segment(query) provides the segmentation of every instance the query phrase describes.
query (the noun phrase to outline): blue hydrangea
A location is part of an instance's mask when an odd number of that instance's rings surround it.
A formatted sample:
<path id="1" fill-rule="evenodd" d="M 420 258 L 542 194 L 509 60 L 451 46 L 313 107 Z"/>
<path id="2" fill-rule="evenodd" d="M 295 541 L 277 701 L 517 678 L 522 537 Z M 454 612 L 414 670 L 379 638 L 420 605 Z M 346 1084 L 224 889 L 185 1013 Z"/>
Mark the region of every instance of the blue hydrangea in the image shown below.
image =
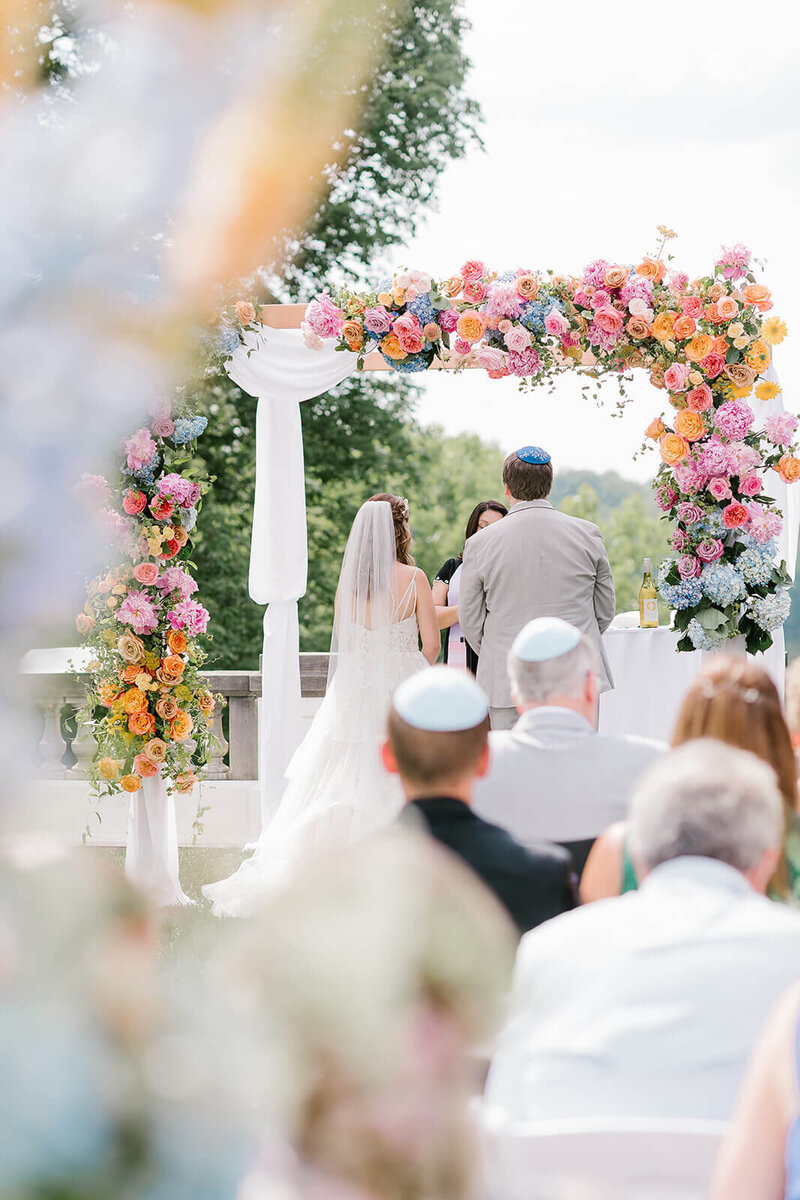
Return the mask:
<path id="1" fill-rule="evenodd" d="M 503 284 L 515 282 L 516 278 L 516 272 L 512 270 L 508 270 L 498 275 L 498 282 Z"/>
<path id="2" fill-rule="evenodd" d="M 217 341 L 217 347 L 220 353 L 226 356 L 230 355 L 238 348 L 241 343 L 238 329 L 231 325 L 224 323 L 219 326 Z"/>
<path id="3" fill-rule="evenodd" d="M 725 525 L 721 514 L 718 510 L 709 512 L 704 520 L 698 524 L 695 528 L 698 534 L 703 538 L 720 538 L 725 539 L 730 532 Z"/>
<path id="4" fill-rule="evenodd" d="M 686 632 L 696 650 L 709 651 L 718 649 L 726 639 L 724 635 L 712 634 L 704 628 L 695 617 L 688 624 Z"/>
<path id="5" fill-rule="evenodd" d="M 424 293 L 407 305 L 408 311 L 414 314 L 422 327 L 437 320 L 438 312 L 434 307 L 428 293 Z"/>
<path id="6" fill-rule="evenodd" d="M 175 420 L 175 427 L 172 439 L 175 443 L 181 445 L 193 441 L 202 435 L 207 425 L 207 418 L 201 416 L 180 417 Z"/>
<path id="7" fill-rule="evenodd" d="M 719 561 L 704 566 L 701 578 L 702 590 L 711 603 L 721 608 L 726 607 L 743 598 L 745 594 L 745 587 L 742 577 L 734 567 L 725 562 Z"/>
<path id="8" fill-rule="evenodd" d="M 766 597 L 755 596 L 750 598 L 750 614 L 755 622 L 764 630 L 771 631 L 782 626 L 788 618 L 791 607 L 791 599 L 787 589 L 782 588 Z"/>
<path id="9" fill-rule="evenodd" d="M 138 470 L 133 470 L 125 464 L 122 469 L 124 473 L 132 476 L 141 482 L 150 484 L 154 483 L 155 473 L 159 466 L 160 462 L 158 452 L 155 450 L 149 461 L 143 467 Z"/>
<path id="10" fill-rule="evenodd" d="M 700 603 L 703 597 L 703 590 L 699 579 L 684 579 L 674 586 L 662 582 L 659 587 L 659 591 L 664 601 L 673 609 L 680 610 L 692 607 Z"/>
<path id="11" fill-rule="evenodd" d="M 182 510 L 182 520 L 181 522 L 187 532 L 190 532 L 195 526 L 197 519 L 197 510 L 194 506 L 186 510 Z"/>
<path id="12" fill-rule="evenodd" d="M 385 355 L 384 357 L 394 370 L 400 373 L 415 373 L 423 371 L 427 369 L 432 361 L 433 357 L 433 351 L 432 348 L 429 354 L 425 352 L 414 355 L 409 355 L 405 360 L 394 360 Z"/>
<path id="13" fill-rule="evenodd" d="M 769 582 L 773 568 L 773 554 L 765 554 L 762 547 L 755 545 L 745 550 L 738 558 L 736 562 L 736 568 L 748 586 L 753 587 L 761 586 Z"/>
<path id="14" fill-rule="evenodd" d="M 740 533 L 739 540 L 750 548 L 755 548 L 767 558 L 774 562 L 778 549 L 776 540 L 771 540 L 766 543 L 759 543 L 750 533 Z"/>
<path id="15" fill-rule="evenodd" d="M 552 303 L 548 300 L 545 304 L 538 301 L 527 302 L 523 307 L 520 319 L 522 325 L 530 331 L 536 333 L 543 333 L 545 317 L 552 307 Z"/>

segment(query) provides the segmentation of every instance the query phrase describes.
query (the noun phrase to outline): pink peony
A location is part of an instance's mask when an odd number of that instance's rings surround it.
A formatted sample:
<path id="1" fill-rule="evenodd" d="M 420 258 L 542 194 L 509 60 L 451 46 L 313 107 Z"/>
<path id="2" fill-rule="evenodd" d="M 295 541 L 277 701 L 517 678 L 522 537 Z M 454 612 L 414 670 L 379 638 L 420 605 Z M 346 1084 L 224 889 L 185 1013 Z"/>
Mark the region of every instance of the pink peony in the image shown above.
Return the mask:
<path id="1" fill-rule="evenodd" d="M 760 493 L 763 487 L 763 479 L 759 476 L 755 474 L 746 477 L 739 482 L 739 490 L 742 495 L 752 498 Z"/>
<path id="2" fill-rule="evenodd" d="M 529 348 L 521 352 L 509 352 L 506 365 L 511 374 L 523 377 L 537 375 L 542 369 L 542 364 L 538 354 L 535 350 Z"/>
<path id="3" fill-rule="evenodd" d="M 198 585 L 194 578 L 179 567 L 165 568 L 157 581 L 158 588 L 165 594 L 176 592 L 180 593 L 181 599 L 185 599 L 198 590 Z"/>
<path id="4" fill-rule="evenodd" d="M 323 339 L 319 336 L 307 321 L 302 321 L 300 327 L 302 339 L 306 348 L 314 351 L 318 351 L 322 349 L 324 345 Z"/>
<path id="5" fill-rule="evenodd" d="M 122 498 L 122 505 L 125 513 L 131 516 L 137 515 L 143 511 L 147 505 L 147 497 L 144 492 L 133 489 L 126 492 Z"/>
<path id="6" fill-rule="evenodd" d="M 124 451 L 128 468 L 135 472 L 140 470 L 150 462 L 156 452 L 156 445 L 152 438 L 148 428 L 142 427 L 127 439 L 124 446 Z"/>
<path id="7" fill-rule="evenodd" d="M 722 247 L 719 259 L 715 263 L 716 268 L 721 268 L 723 277 L 729 280 L 735 280 L 744 277 L 747 273 L 750 261 L 750 250 L 740 242 L 731 247 Z"/>
<path id="8" fill-rule="evenodd" d="M 480 280 L 486 273 L 486 268 L 484 263 L 479 260 L 468 260 L 462 267 L 459 272 L 460 277 L 465 283 L 471 281 Z"/>
<path id="9" fill-rule="evenodd" d="M 732 492 L 728 480 L 720 476 L 718 476 L 711 479 L 707 485 L 708 492 L 718 501 L 727 500 L 732 499 Z"/>
<path id="10" fill-rule="evenodd" d="M 110 487 L 103 476 L 89 474 L 84 472 L 74 490 L 75 494 L 83 501 L 93 506 L 103 505 L 111 499 Z"/>
<path id="11" fill-rule="evenodd" d="M 306 310 L 305 319 L 311 330 L 321 338 L 340 337 L 344 319 L 342 312 L 333 302 L 328 294 L 323 293 L 309 303 Z"/>
<path id="12" fill-rule="evenodd" d="M 168 497 L 176 503 L 180 508 L 188 508 L 194 506 L 199 501 L 201 494 L 201 487 L 192 481 L 176 473 L 171 473 L 162 477 L 158 485 L 159 494 L 164 497 Z"/>
<path id="13" fill-rule="evenodd" d="M 707 477 L 698 464 L 690 461 L 677 465 L 673 471 L 675 480 L 682 492 L 690 494 L 699 490 L 705 485 Z"/>
<path id="14" fill-rule="evenodd" d="M 780 412 L 767 417 L 764 428 L 766 436 L 771 443 L 780 447 L 785 447 L 789 445 L 798 426 L 798 418 L 789 412 Z"/>
<path id="15" fill-rule="evenodd" d="M 692 555 L 687 554 L 680 557 L 677 563 L 678 572 L 682 579 L 698 578 L 702 571 L 702 564 L 699 559 Z"/>
<path id="16" fill-rule="evenodd" d="M 137 582 L 146 586 L 150 586 L 154 584 L 158 576 L 159 570 L 156 564 L 151 562 L 144 562 L 136 566 L 133 571 L 133 575 Z"/>
<path id="17" fill-rule="evenodd" d="M 595 311 L 594 322 L 603 332 L 611 334 L 619 333 L 622 329 L 624 323 L 622 315 L 612 305 L 604 305 Z"/>
<path id="18" fill-rule="evenodd" d="M 783 519 L 779 513 L 764 509 L 760 504 L 750 504 L 750 511 L 751 523 L 748 531 L 755 541 L 761 544 L 766 544 L 779 536 L 783 527 Z"/>
<path id="19" fill-rule="evenodd" d="M 654 291 L 653 282 L 644 276 L 632 274 L 620 293 L 620 298 L 628 307 L 631 312 L 636 311 L 631 307 L 631 302 L 637 300 L 646 302 L 648 308 L 652 307 Z"/>
<path id="20" fill-rule="evenodd" d="M 724 551 L 724 547 L 723 543 L 719 538 L 705 540 L 699 543 L 696 548 L 696 552 L 697 556 L 702 562 L 707 563 L 715 561 L 723 555 Z"/>
<path id="21" fill-rule="evenodd" d="M 484 310 L 487 319 L 500 318 L 514 319 L 519 317 L 523 310 L 524 302 L 514 285 L 504 284 L 496 284 L 489 289 L 488 300 Z"/>
<path id="22" fill-rule="evenodd" d="M 158 626 L 158 614 L 156 605 L 142 592 L 130 591 L 121 604 L 116 614 L 119 621 L 130 626 L 137 635 L 145 635 L 153 633 Z"/>
<path id="23" fill-rule="evenodd" d="M 685 390 L 688 384 L 688 378 L 691 369 L 688 364 L 673 363 L 664 374 L 664 382 L 667 388 L 672 392 L 681 392 Z"/>
<path id="24" fill-rule="evenodd" d="M 728 453 L 725 446 L 716 438 L 712 438 L 706 443 L 699 456 L 699 464 L 706 476 L 726 476 L 730 474 Z"/>
<path id="25" fill-rule="evenodd" d="M 506 369 L 506 356 L 504 352 L 498 349 L 487 346 L 481 346 L 476 352 L 476 364 L 480 367 L 490 372 L 503 371 Z"/>
<path id="26" fill-rule="evenodd" d="M 700 366 L 707 378 L 711 379 L 715 378 L 721 374 L 725 367 L 725 359 L 719 354 L 712 352 L 701 361 Z"/>
<path id="27" fill-rule="evenodd" d="M 364 324 L 366 329 L 370 332 L 380 335 L 387 333 L 392 329 L 392 316 L 383 305 L 379 305 L 366 309 L 364 316 Z"/>
<path id="28" fill-rule="evenodd" d="M 732 442 L 726 447 L 729 464 L 729 473 L 738 475 L 742 478 L 751 473 L 763 464 L 759 451 L 743 442 Z"/>
<path id="29" fill-rule="evenodd" d="M 551 309 L 545 317 L 545 330 L 549 334 L 561 337 L 569 333 L 570 329 L 569 321 L 557 309 Z"/>
<path id="30" fill-rule="evenodd" d="M 679 505 L 677 512 L 677 519 L 687 525 L 696 524 L 705 518 L 705 510 L 699 506 L 684 502 Z"/>
<path id="31" fill-rule="evenodd" d="M 714 417 L 717 427 L 723 435 L 732 439 L 739 440 L 746 436 L 754 422 L 754 414 L 747 403 L 736 400 L 731 400 L 723 403 L 716 411 Z"/>
<path id="32" fill-rule="evenodd" d="M 184 630 L 188 636 L 195 636 L 205 633 L 209 618 L 209 613 L 201 604 L 190 599 L 184 599 L 167 614 L 172 628 L 176 630 Z"/>
<path id="33" fill-rule="evenodd" d="M 520 354 L 531 346 L 532 337 L 530 332 L 522 326 L 512 326 L 503 338 L 509 351 L 513 351 Z"/>
<path id="34" fill-rule="evenodd" d="M 162 438 L 170 438 L 174 432 L 175 426 L 173 420 L 168 417 L 157 417 L 151 423 L 151 432 L 154 436 Z"/>
<path id="35" fill-rule="evenodd" d="M 690 390 L 686 398 L 688 408 L 699 413 L 706 411 L 712 407 L 713 403 L 713 396 L 711 390 L 707 384 L 702 384 Z"/>

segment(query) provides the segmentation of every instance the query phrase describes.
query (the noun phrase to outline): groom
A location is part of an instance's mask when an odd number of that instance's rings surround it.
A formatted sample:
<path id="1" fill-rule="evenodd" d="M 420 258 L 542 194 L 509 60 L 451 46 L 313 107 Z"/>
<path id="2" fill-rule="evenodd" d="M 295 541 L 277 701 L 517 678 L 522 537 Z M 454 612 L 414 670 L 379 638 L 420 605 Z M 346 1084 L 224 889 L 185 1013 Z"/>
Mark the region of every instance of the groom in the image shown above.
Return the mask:
<path id="1" fill-rule="evenodd" d="M 615 612 L 615 593 L 610 565 L 600 530 L 593 523 L 558 512 L 547 499 L 554 479 L 550 455 L 539 447 L 526 446 L 508 456 L 503 467 L 503 480 L 510 510 L 507 517 L 478 532 L 466 542 L 459 592 L 459 620 L 468 643 L 479 655 L 477 679 L 489 697 L 491 725 L 495 729 L 509 729 L 517 719 L 506 668 L 507 654 L 516 635 L 527 622 L 537 617 L 560 617 L 587 635 L 597 648 L 600 660 L 600 692 L 613 686 L 600 635 L 609 627 Z"/>

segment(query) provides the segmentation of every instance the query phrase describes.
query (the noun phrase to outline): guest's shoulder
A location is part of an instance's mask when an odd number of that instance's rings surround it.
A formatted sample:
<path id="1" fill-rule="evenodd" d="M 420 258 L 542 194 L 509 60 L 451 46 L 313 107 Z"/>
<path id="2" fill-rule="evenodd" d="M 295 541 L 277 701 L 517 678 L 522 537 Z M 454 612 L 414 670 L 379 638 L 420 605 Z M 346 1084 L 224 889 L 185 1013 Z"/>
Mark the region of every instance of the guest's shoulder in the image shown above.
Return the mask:
<path id="1" fill-rule="evenodd" d="M 504 829 L 476 815 L 487 831 L 486 836 L 491 836 L 497 849 L 503 852 L 509 863 L 514 862 L 521 872 L 535 871 L 539 875 L 548 871 L 554 874 L 568 873 L 572 867 L 572 858 L 568 851 L 555 843 L 543 842 L 524 846 Z"/>
<path id="2" fill-rule="evenodd" d="M 610 754 L 643 760 L 648 759 L 653 759 L 667 752 L 669 748 L 667 743 L 659 740 L 638 735 L 621 733 L 613 734 L 605 734 L 601 732 L 597 736 L 597 743 L 606 748 Z"/>
<path id="3" fill-rule="evenodd" d="M 459 557 L 452 557 L 447 559 L 437 573 L 434 581 L 449 583 L 458 567 L 462 565 L 462 559 Z"/>
<path id="4" fill-rule="evenodd" d="M 632 892 L 621 896 L 610 897 L 582 905 L 555 917 L 525 935 L 520 944 L 517 961 L 518 969 L 525 969 L 526 964 L 551 955 L 560 960 L 567 958 L 569 947 L 592 943 L 596 938 L 607 936 L 608 930 L 625 929 L 632 914 L 631 909 L 636 903 L 637 892 Z"/>

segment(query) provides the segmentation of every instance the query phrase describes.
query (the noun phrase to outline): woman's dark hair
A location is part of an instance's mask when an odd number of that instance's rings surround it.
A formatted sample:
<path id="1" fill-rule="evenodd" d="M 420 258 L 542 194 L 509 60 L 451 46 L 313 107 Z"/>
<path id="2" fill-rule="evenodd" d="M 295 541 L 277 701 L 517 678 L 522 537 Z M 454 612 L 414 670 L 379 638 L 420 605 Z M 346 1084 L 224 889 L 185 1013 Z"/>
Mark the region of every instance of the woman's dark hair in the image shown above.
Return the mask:
<path id="1" fill-rule="evenodd" d="M 508 511 L 507 507 L 500 502 L 492 500 L 486 500 L 478 503 L 473 510 L 468 519 L 466 527 L 465 541 L 472 537 L 478 530 L 478 523 L 481 515 L 487 511 L 493 511 L 498 513 L 503 517 L 507 515 Z"/>
<path id="2" fill-rule="evenodd" d="M 384 501 L 390 504 L 393 518 L 395 534 L 396 556 L 398 562 L 407 565 L 415 565 L 415 561 L 411 554 L 412 538 L 409 525 L 409 510 L 407 500 L 394 494 L 382 493 L 370 496 L 369 501 Z"/>

